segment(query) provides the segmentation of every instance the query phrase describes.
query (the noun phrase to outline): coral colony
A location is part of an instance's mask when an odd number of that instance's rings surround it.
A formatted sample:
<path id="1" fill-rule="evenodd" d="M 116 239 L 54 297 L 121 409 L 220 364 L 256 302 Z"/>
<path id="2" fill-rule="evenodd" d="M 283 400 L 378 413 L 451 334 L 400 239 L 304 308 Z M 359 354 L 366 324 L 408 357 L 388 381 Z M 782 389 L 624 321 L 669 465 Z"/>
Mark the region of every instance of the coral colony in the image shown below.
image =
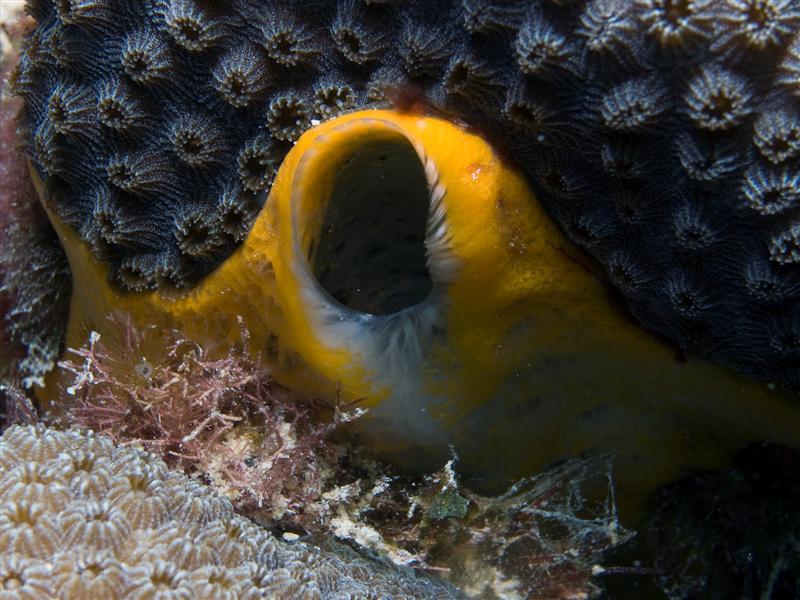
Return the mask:
<path id="1" fill-rule="evenodd" d="M 158 457 L 138 449 L 116 446 L 106 437 L 73 430 L 59 432 L 43 427 L 11 426 L 0 439 L 0 458 L 3 468 L 0 491 L 0 596 L 5 599 L 83 598 L 88 599 L 242 599 L 277 598 L 312 600 L 321 598 L 394 597 L 443 599 L 459 597 L 457 592 L 442 583 L 363 559 L 342 549 L 337 553 L 300 542 L 289 545 L 276 540 L 270 533 L 233 512 L 230 502 L 196 481 L 167 468 Z"/>
<path id="2" fill-rule="evenodd" d="M 798 387 L 798 194 L 800 37 L 800 11 L 791 0 L 507 1 L 375 2 L 351 0 L 232 2 L 149 0 L 143 3 L 35 0 L 28 7 L 39 24 L 28 40 L 12 85 L 26 101 L 23 142 L 38 171 L 52 183 L 57 216 L 73 226 L 111 268 L 111 279 L 125 290 L 190 286 L 222 261 L 241 242 L 265 198 L 275 172 L 292 143 L 313 124 L 349 110 L 407 101 L 421 103 L 483 131 L 528 172 L 541 200 L 573 240 L 595 257 L 641 323 L 688 351 L 797 391 Z"/>

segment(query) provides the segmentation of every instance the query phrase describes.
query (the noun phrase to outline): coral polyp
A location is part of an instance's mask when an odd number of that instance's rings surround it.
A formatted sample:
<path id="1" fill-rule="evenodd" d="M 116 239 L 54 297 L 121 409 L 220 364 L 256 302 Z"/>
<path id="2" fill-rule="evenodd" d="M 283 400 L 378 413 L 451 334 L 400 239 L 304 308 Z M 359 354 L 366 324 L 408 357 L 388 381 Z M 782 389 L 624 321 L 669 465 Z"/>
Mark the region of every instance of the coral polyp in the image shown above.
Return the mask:
<path id="1" fill-rule="evenodd" d="M 800 121 L 795 113 L 782 112 L 769 112 L 760 116 L 754 127 L 754 142 L 761 154 L 771 162 L 775 164 L 781 163 L 796 156 L 800 151 Z"/>
<path id="2" fill-rule="evenodd" d="M 344 1 L 340 3 L 337 14 L 331 25 L 331 33 L 336 49 L 347 61 L 359 65 L 379 59 L 385 45 L 385 37 L 379 22 L 370 22 L 367 17 L 358 6 L 357 2 Z"/>
<path id="3" fill-rule="evenodd" d="M 257 15 L 259 27 L 257 38 L 259 43 L 265 50 L 270 59 L 279 65 L 285 67 L 310 67 L 317 54 L 321 51 L 321 47 L 316 43 L 315 34 L 299 15 L 295 15 L 289 7 L 276 5 L 271 7 L 271 13 Z"/>
<path id="4" fill-rule="evenodd" d="M 274 175 L 277 161 L 276 155 L 268 138 L 261 136 L 246 143 L 240 151 L 237 158 L 238 172 L 242 188 L 251 192 L 262 192 L 268 188 Z"/>
<path id="5" fill-rule="evenodd" d="M 527 75 L 546 76 L 551 70 L 563 67 L 568 51 L 569 46 L 564 36 L 559 33 L 543 18 L 537 14 L 533 14 L 519 30 L 514 45 L 517 62 L 521 71 Z"/>
<path id="6" fill-rule="evenodd" d="M 110 26 L 113 22 L 115 11 L 105 2 L 101 0 L 57 0 L 53 2 L 58 15 L 64 23 L 77 25 L 100 26 Z"/>
<path id="7" fill-rule="evenodd" d="M 665 103 L 665 93 L 650 81 L 644 80 L 629 80 L 611 90 L 604 96 L 601 102 L 600 112 L 603 123 L 613 130 L 624 132 L 631 132 L 640 131 L 654 124 L 658 119 L 659 114 L 669 108 Z"/>
<path id="8" fill-rule="evenodd" d="M 715 66 L 702 70 L 689 84 L 688 92 L 685 99 L 689 116 L 700 129 L 712 131 L 722 131 L 730 129 L 741 123 L 743 118 L 753 110 L 749 107 L 750 94 L 746 80 L 724 69 Z"/>
<path id="9" fill-rule="evenodd" d="M 48 102 L 48 117 L 57 133 L 68 135 L 74 135 L 83 133 L 96 121 L 94 98 L 87 90 L 65 84 L 60 84 L 55 89 Z"/>
<path id="10" fill-rule="evenodd" d="M 713 28 L 713 20 L 712 0 L 642 0 L 640 4 L 643 10 L 642 21 L 647 27 L 648 34 L 654 37 L 664 49 L 671 51 L 675 50 L 686 51 L 692 48 L 699 42 L 707 40 Z"/>
<path id="11" fill-rule="evenodd" d="M 742 191 L 747 206 L 762 215 L 772 215 L 781 213 L 793 207 L 800 198 L 800 176 L 784 170 L 767 170 L 757 169 L 747 175 Z"/>
<path id="12" fill-rule="evenodd" d="M 295 141 L 310 124 L 310 108 L 302 98 L 292 95 L 282 95 L 273 99 L 270 103 L 267 115 L 267 126 L 273 138 L 284 141 Z"/>
<path id="13" fill-rule="evenodd" d="M 238 108 L 244 107 L 256 100 L 268 84 L 269 77 L 264 62 L 260 60 L 259 54 L 254 47 L 246 45 L 234 49 L 220 59 L 213 71 L 214 86 L 226 101 L 231 105 Z"/>
<path id="14" fill-rule="evenodd" d="M 222 34 L 222 25 L 213 17 L 207 15 L 205 10 L 192 0 L 170 0 L 163 12 L 163 16 L 168 32 L 176 44 L 192 52 L 200 52 L 209 49 Z"/>
<path id="15" fill-rule="evenodd" d="M 792 0 L 726 0 L 721 6 L 719 15 L 722 35 L 716 43 L 724 47 L 729 45 L 739 52 L 749 49 L 756 51 L 763 51 L 777 48 L 794 33 L 800 23 L 800 10 Z"/>
<path id="16" fill-rule="evenodd" d="M 800 264 L 800 225 L 793 223 L 790 227 L 775 236 L 771 241 L 769 249 L 770 256 L 774 262 L 783 265 L 787 265 Z"/>
<path id="17" fill-rule="evenodd" d="M 97 119 L 100 123 L 108 128 L 121 132 L 129 131 L 136 127 L 141 128 L 148 117 L 144 112 L 140 101 L 127 90 L 123 86 L 120 82 L 107 82 L 98 93 L 96 102 Z"/>
<path id="18" fill-rule="evenodd" d="M 134 82 L 145 85 L 152 84 L 166 79 L 172 66 L 169 47 L 163 38 L 148 28 L 145 28 L 131 32 L 125 39 L 121 53 L 121 64 L 126 75 Z"/>
<path id="19" fill-rule="evenodd" d="M 175 123 L 170 133 L 170 138 L 174 151 L 178 158 L 189 166 L 198 168 L 207 167 L 223 159 L 226 148 L 224 135 L 211 120 L 204 115 L 188 115 Z"/>

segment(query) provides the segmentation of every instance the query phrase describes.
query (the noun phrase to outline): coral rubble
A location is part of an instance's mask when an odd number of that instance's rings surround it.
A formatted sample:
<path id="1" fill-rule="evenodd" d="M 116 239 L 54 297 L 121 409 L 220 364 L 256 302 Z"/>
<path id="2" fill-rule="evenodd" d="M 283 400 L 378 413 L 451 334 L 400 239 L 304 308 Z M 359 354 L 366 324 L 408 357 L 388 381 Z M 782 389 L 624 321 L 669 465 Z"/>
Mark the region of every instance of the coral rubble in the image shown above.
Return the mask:
<path id="1" fill-rule="evenodd" d="M 689 351 L 792 389 L 800 389 L 797 341 L 777 340 L 773 332 L 795 324 L 800 291 L 796 133 L 800 30 L 800 9 L 792 0 L 503 2 L 477 0 L 405 3 L 316 0 L 311 6 L 280 0 L 219 3 L 208 0 L 152 0 L 140 4 L 114 1 L 54 3 L 32 0 L 27 6 L 38 22 L 14 79 L 15 90 L 26 99 L 25 140 L 35 164 L 54 190 L 53 211 L 77 230 L 111 268 L 111 278 L 126 290 L 190 286 L 231 254 L 262 204 L 278 163 L 305 128 L 340 111 L 389 103 L 406 93 L 415 106 L 446 113 L 480 129 L 524 167 L 552 215 L 578 244 L 598 259 L 641 323 Z"/>
<path id="2" fill-rule="evenodd" d="M 474 493 L 456 476 L 454 458 L 435 474 L 412 480 L 384 476 L 370 489 L 355 493 L 352 486 L 340 491 L 348 496 L 346 508 L 339 506 L 331 525 L 335 535 L 356 540 L 362 545 L 381 551 L 400 563 L 425 565 L 459 585 L 470 597 L 489 600 L 501 599 L 559 600 L 572 597 L 590 598 L 602 596 L 602 585 L 597 577 L 605 572 L 603 565 L 609 552 L 630 540 L 633 534 L 621 526 L 617 517 L 611 473 L 612 456 L 607 455 L 563 462 L 535 476 L 518 481 L 499 496 L 487 496 Z"/>

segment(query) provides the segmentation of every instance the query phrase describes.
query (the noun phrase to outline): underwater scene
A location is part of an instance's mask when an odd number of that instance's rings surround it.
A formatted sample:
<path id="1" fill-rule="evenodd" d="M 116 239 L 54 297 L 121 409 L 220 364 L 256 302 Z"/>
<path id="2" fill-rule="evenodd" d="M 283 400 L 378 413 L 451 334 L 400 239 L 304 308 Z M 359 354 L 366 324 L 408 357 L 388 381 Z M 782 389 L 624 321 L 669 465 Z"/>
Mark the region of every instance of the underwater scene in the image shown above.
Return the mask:
<path id="1" fill-rule="evenodd" d="M 348 600 L 363 599 L 591 600 L 800 599 L 800 0 L 0 0 L 0 600 Z"/>

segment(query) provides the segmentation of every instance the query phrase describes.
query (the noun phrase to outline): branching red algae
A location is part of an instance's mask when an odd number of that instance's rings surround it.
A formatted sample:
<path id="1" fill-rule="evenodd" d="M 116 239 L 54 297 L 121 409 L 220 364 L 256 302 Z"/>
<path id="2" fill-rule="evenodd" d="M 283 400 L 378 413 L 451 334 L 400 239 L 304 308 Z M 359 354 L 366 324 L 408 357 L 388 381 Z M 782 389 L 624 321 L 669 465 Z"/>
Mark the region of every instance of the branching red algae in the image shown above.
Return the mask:
<path id="1" fill-rule="evenodd" d="M 324 519 L 314 508 L 335 470 L 340 450 L 328 441 L 329 433 L 358 414 L 336 410 L 314 398 L 295 393 L 275 383 L 264 363 L 247 351 L 249 335 L 243 324 L 241 344 L 232 345 L 222 357 L 212 359 L 208 350 L 175 331 L 163 333 L 152 328 L 137 330 L 128 317 L 110 316 L 111 325 L 120 331 L 121 345 L 107 346 L 99 334 L 93 331 L 85 347 L 67 350 L 68 358 L 58 365 L 73 375 L 73 382 L 65 391 L 67 421 L 107 435 L 118 444 L 135 444 L 161 455 L 170 464 L 202 476 L 230 496 L 239 510 L 255 510 L 289 527 L 319 533 Z"/>

